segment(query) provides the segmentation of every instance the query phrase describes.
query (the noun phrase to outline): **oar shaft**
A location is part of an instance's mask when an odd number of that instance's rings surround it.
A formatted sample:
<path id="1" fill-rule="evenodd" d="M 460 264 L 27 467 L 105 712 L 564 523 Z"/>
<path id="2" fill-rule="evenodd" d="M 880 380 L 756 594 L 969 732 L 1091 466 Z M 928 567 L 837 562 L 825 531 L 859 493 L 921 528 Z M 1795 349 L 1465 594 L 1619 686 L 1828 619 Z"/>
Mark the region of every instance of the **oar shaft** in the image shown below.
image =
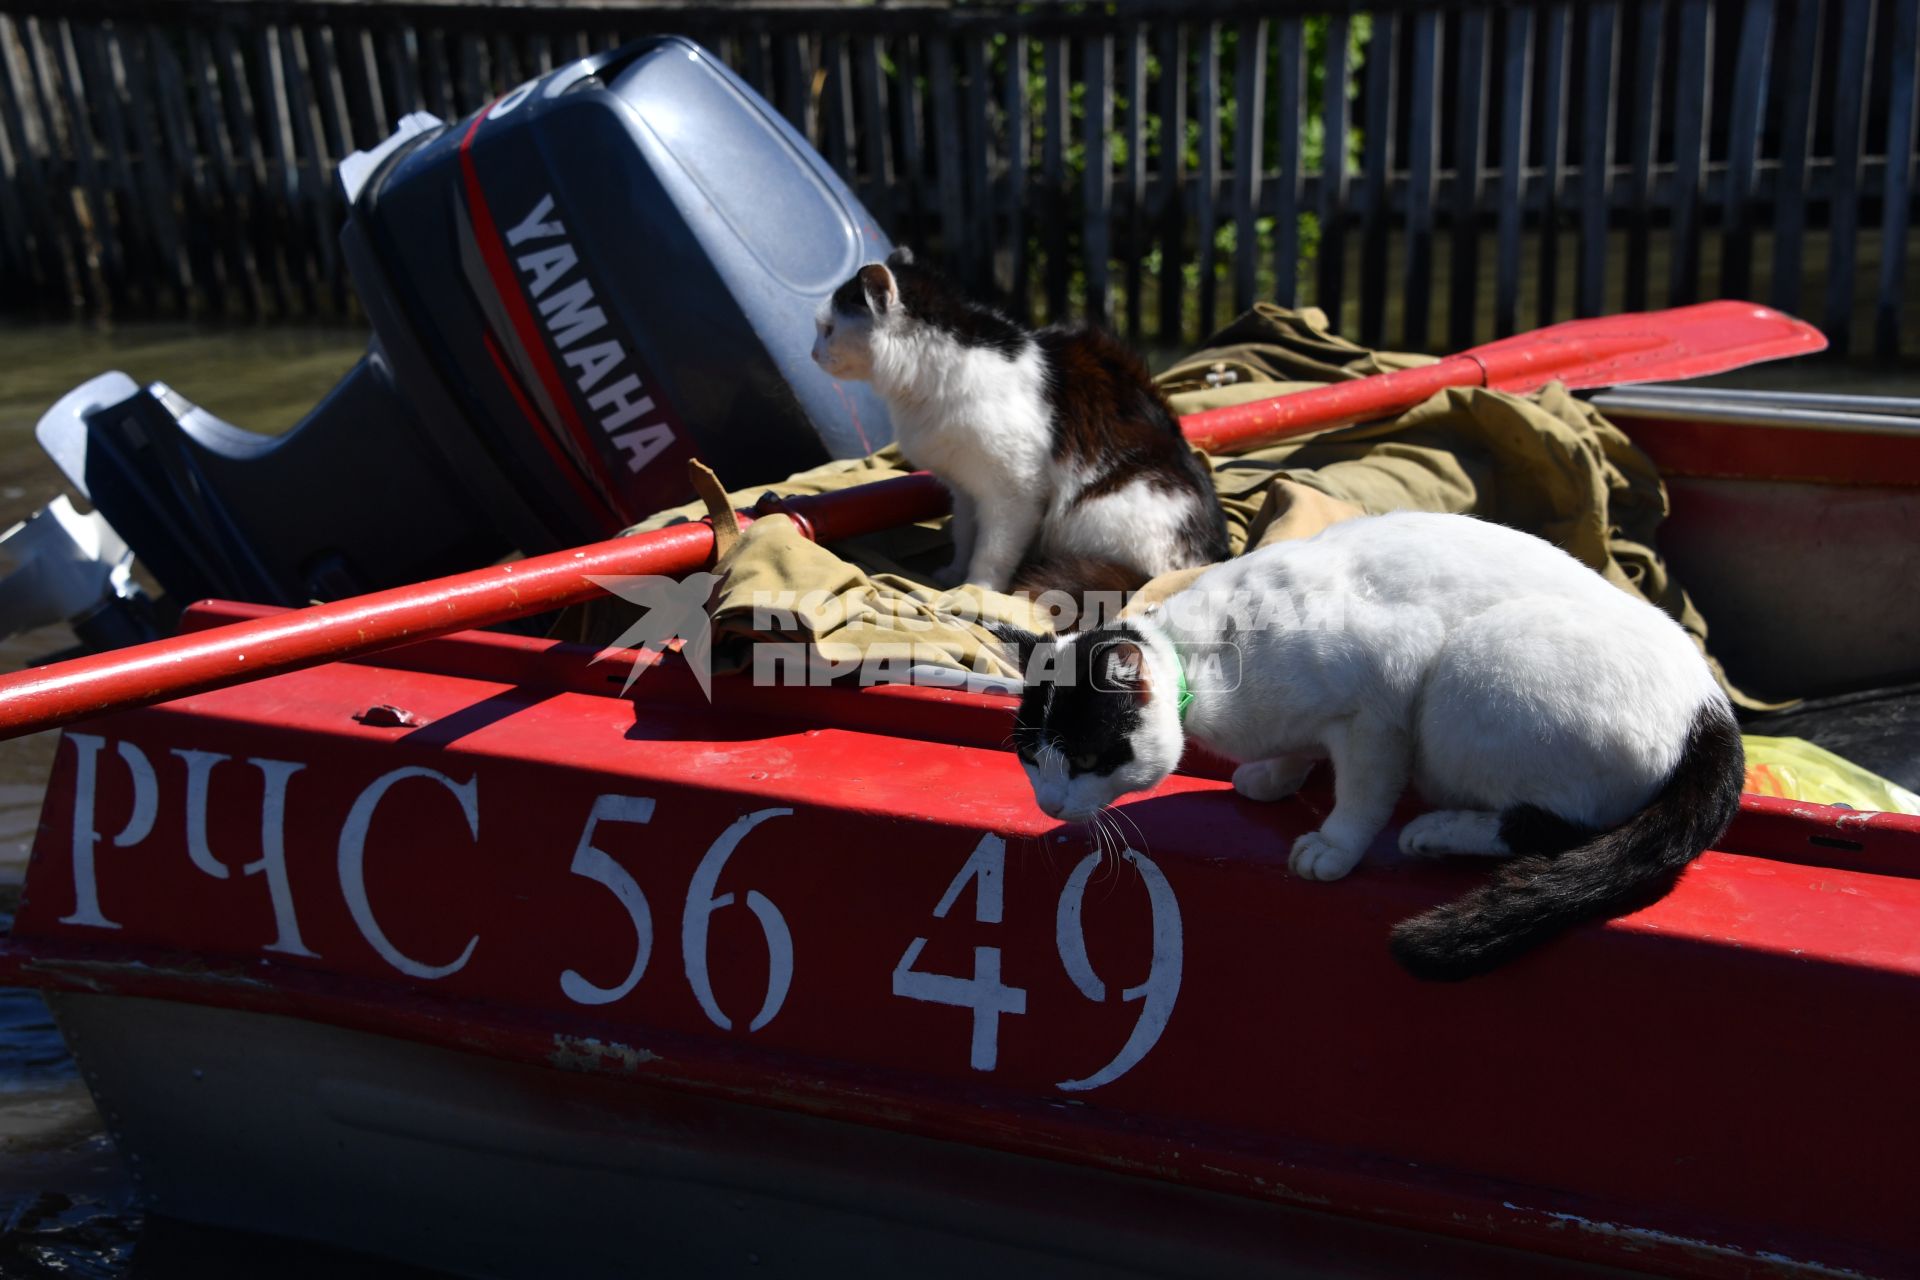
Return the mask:
<path id="1" fill-rule="evenodd" d="M 1483 386 L 1484 372 L 1479 363 L 1467 356 L 1455 356 L 1421 367 L 1321 386 L 1282 396 L 1200 412 L 1181 419 L 1188 440 L 1211 453 L 1233 453 L 1274 443 L 1293 435 L 1389 416 L 1423 401 L 1436 392 L 1454 386 Z"/>
<path id="2" fill-rule="evenodd" d="M 713 555 L 714 531 L 707 522 L 692 522 L 630 537 L 617 538 L 522 560 L 62 662 L 0 678 L 0 740 L 48 729 L 104 712 L 147 705 L 579 604 L 604 593 L 590 578 L 627 575 L 680 576 L 706 566 Z M 815 537 L 838 539 L 936 516 L 946 509 L 947 495 L 931 477 L 918 474 L 834 494 L 791 499 L 779 506 Z"/>

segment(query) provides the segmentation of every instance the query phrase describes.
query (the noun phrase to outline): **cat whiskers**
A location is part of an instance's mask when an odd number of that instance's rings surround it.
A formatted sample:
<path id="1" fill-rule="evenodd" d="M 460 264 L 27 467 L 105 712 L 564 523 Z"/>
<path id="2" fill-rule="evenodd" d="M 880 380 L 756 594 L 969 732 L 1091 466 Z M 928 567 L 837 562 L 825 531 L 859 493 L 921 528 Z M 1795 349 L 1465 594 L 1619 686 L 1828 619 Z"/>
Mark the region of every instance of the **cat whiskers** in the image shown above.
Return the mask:
<path id="1" fill-rule="evenodd" d="M 1102 867 L 1117 866 L 1127 845 L 1127 841 L 1114 820 L 1109 806 L 1093 811 L 1088 826 L 1093 833 L 1096 851 L 1100 854 Z"/>
<path id="2" fill-rule="evenodd" d="M 1140 854 L 1150 856 L 1150 848 L 1141 828 L 1126 809 L 1110 805 L 1106 807 L 1106 812 L 1125 821 L 1131 827 L 1138 842 L 1137 845 L 1127 845 L 1123 847 L 1132 847 Z"/>

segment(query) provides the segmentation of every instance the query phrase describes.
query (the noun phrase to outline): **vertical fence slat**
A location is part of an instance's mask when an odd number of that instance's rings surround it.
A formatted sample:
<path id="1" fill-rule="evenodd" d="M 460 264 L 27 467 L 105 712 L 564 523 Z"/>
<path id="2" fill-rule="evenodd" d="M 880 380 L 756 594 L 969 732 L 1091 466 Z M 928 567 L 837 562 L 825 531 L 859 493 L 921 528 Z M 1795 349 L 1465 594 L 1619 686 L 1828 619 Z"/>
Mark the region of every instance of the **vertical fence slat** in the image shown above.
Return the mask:
<path id="1" fill-rule="evenodd" d="M 942 252 L 955 275 L 964 281 L 973 278 L 974 247 L 967 236 L 961 163 L 963 164 L 951 40 L 944 32 L 927 36 L 922 42 L 928 57 L 928 81 L 933 111 L 933 160 L 936 167 Z"/>
<path id="2" fill-rule="evenodd" d="M 155 272 L 148 282 L 150 290 L 170 284 L 184 293 L 185 283 L 179 266 L 181 237 L 174 211 L 173 194 L 164 174 L 166 147 L 160 131 L 161 113 L 153 109 L 162 92 L 158 82 L 153 46 L 158 37 L 156 31 L 131 24 L 125 29 L 120 48 L 131 101 L 139 108 L 130 112 L 140 173 L 144 210 L 151 221 Z"/>
<path id="3" fill-rule="evenodd" d="M 411 25 L 402 23 L 383 33 L 378 45 L 382 77 L 381 86 L 391 115 L 380 121 L 381 133 L 389 130 L 401 116 L 410 111 L 429 109 L 420 87 L 418 34 Z"/>
<path id="4" fill-rule="evenodd" d="M 892 204 L 895 176 L 893 163 L 887 79 L 882 66 L 879 38 L 870 35 L 857 38 L 854 46 L 853 60 L 862 124 L 860 131 L 861 153 L 866 182 L 862 189 L 863 199 L 880 223 L 891 233 L 897 233 Z"/>
<path id="5" fill-rule="evenodd" d="M 120 273 L 118 247 L 112 235 L 104 185 L 100 176 L 90 122 L 82 101 L 69 33 L 70 24 L 63 19 L 43 18 L 34 23 L 34 57 L 44 83 L 53 87 L 47 102 L 57 101 L 64 119 L 65 155 L 74 168 L 77 181 L 74 187 L 76 228 L 86 249 L 88 287 L 98 306 L 106 304 L 109 279 Z"/>
<path id="6" fill-rule="evenodd" d="M 740 39 L 743 47 L 741 73 L 750 85 L 771 103 L 775 97 L 768 44 L 769 34 L 759 25 L 751 25 L 741 34 Z M 563 40 L 562 53 L 576 57 L 581 56 L 567 49 Z"/>
<path id="7" fill-rule="evenodd" d="M 16 189 L 17 164 L 9 137 L 0 129 L 0 297 L 18 297 L 38 293 L 38 283 L 33 277 L 33 262 L 26 213 Z"/>
<path id="8" fill-rule="evenodd" d="M 527 78 L 520 64 L 520 55 L 515 43 L 506 30 L 495 30 L 491 40 L 491 64 L 492 72 L 490 88 L 493 93 L 504 93 L 524 82 Z"/>
<path id="9" fill-rule="evenodd" d="M 1264 160 L 1264 128 L 1266 112 L 1267 21 L 1263 19 L 1244 22 L 1239 26 L 1234 93 L 1235 115 L 1234 216 L 1235 220 L 1234 305 L 1236 312 L 1246 311 L 1256 301 L 1259 237 L 1256 221 Z"/>
<path id="10" fill-rule="evenodd" d="M 1438 173 L 1441 14 L 1425 10 L 1414 16 L 1411 37 L 1412 74 L 1408 124 L 1407 227 L 1406 289 L 1403 330 L 1405 346 L 1418 351 L 1429 347 L 1433 268 L 1434 206 Z"/>
<path id="11" fill-rule="evenodd" d="M 830 33 L 822 38 L 821 71 L 825 74 L 820 80 L 821 96 L 820 124 L 824 142 L 823 151 L 828 163 L 851 188 L 854 178 L 850 135 L 852 124 L 850 64 L 845 39 Z"/>
<path id="12" fill-rule="evenodd" d="M 1896 360 L 1900 354 L 1900 322 L 1904 299 L 1905 246 L 1910 222 L 1913 181 L 1916 117 L 1916 62 L 1920 60 L 1920 0 L 1897 0 L 1891 55 L 1888 101 L 1887 164 L 1884 188 L 1880 281 L 1875 317 L 1875 354 L 1883 360 Z"/>
<path id="13" fill-rule="evenodd" d="M 388 103 L 394 117 L 382 124 L 389 126 L 397 122 L 399 117 L 409 111 L 429 109 L 422 82 L 422 32 L 410 23 L 400 23 L 387 43 L 389 65 L 394 77 L 387 87 Z"/>
<path id="14" fill-rule="evenodd" d="M 920 69 L 925 42 L 917 37 L 902 37 L 895 50 L 900 70 L 899 92 L 894 95 L 901 149 L 899 163 L 904 191 L 910 209 L 913 238 L 926 239 L 930 205 L 927 189 L 927 167 Z"/>
<path id="15" fill-rule="evenodd" d="M 1183 238 L 1185 226 L 1183 206 L 1185 186 L 1186 72 L 1185 30 L 1179 23 L 1162 24 L 1158 48 L 1160 71 L 1158 101 L 1161 124 L 1158 197 L 1161 256 L 1158 305 L 1160 342 L 1171 343 L 1182 340 L 1184 305 Z"/>
<path id="16" fill-rule="evenodd" d="M 963 64 L 966 77 L 964 132 L 968 236 L 975 249 L 969 287 L 977 291 L 987 289 L 994 275 L 997 240 L 994 225 L 991 177 L 993 154 L 993 134 L 986 70 L 986 33 L 978 30 L 962 30 L 958 37 L 963 43 Z"/>
<path id="17" fill-rule="evenodd" d="M 389 117 L 380 78 L 373 34 L 366 27 L 338 25 L 334 28 L 348 99 L 348 117 L 352 125 L 352 136 L 364 145 L 376 145 L 386 136 L 393 122 Z"/>
<path id="18" fill-rule="evenodd" d="M 1754 227 L 1757 213 L 1757 173 L 1768 88 L 1774 12 L 1773 0 L 1748 0 L 1741 11 L 1741 24 L 1736 52 L 1729 124 L 1722 248 L 1721 294 L 1733 298 L 1746 298 L 1751 290 Z"/>
<path id="19" fill-rule="evenodd" d="M 54 145 L 47 116 L 48 106 L 35 80 L 28 43 L 28 19 L 13 20 L 0 15 L 12 27 L 11 38 L 0 40 L 0 70 L 4 71 L 9 130 L 17 130 L 16 144 L 22 157 L 21 173 L 28 179 L 27 198 L 38 212 L 36 238 L 48 285 L 61 291 L 61 302 L 69 310 L 81 310 L 86 300 L 81 275 L 84 269 L 76 243 L 69 238 L 56 191 L 61 180 L 53 165 Z M 0 27 L 0 36 L 8 36 L 7 27 Z"/>
<path id="20" fill-rule="evenodd" d="M 1082 253 L 1086 282 L 1086 314 L 1100 325 L 1109 325 L 1112 318 L 1110 284 L 1112 205 L 1112 158 L 1111 154 L 1113 42 L 1110 36 L 1098 35 L 1085 38 L 1082 45 L 1082 80 L 1084 88 L 1083 144 L 1084 149 Z"/>
<path id="21" fill-rule="evenodd" d="M 1618 72 L 1617 41 L 1618 5 L 1610 2 L 1593 4 L 1587 10 L 1587 27 L 1585 35 L 1585 91 L 1583 95 L 1579 265 L 1576 278 L 1575 311 L 1581 317 L 1597 316 L 1603 311 L 1614 134 L 1613 88 Z"/>
<path id="22" fill-rule="evenodd" d="M 1711 87 L 1713 62 L 1711 0 L 1682 0 L 1675 61 L 1674 164 L 1669 305 L 1681 305 L 1697 301 L 1700 260 L 1702 199 L 1710 136 Z"/>
<path id="23" fill-rule="evenodd" d="M 1865 140 L 1867 84 L 1873 63 L 1872 45 L 1876 0 L 1845 0 L 1833 95 L 1832 178 L 1826 305 L 1822 326 L 1837 353 L 1846 354 L 1851 348 L 1861 170 Z"/>
<path id="24" fill-rule="evenodd" d="M 1303 182 L 1302 132 L 1306 120 L 1305 97 L 1306 84 L 1302 17 L 1294 13 L 1278 18 L 1276 92 L 1277 165 L 1274 257 L 1275 301 L 1288 308 L 1297 306 L 1299 259 L 1299 223 Z"/>
<path id="25" fill-rule="evenodd" d="M 1315 305 L 1324 310 L 1336 329 L 1341 328 L 1345 277 L 1346 221 L 1350 190 L 1348 163 L 1350 110 L 1347 95 L 1349 75 L 1351 23 L 1346 11 L 1329 14 L 1326 21 L 1324 82 L 1321 108 L 1323 145 L 1322 172 L 1317 206 L 1319 225 L 1319 250 L 1315 284 Z M 1382 24 L 1392 21 L 1385 13 L 1374 18 L 1373 37 L 1367 52 L 1369 61 L 1383 46 L 1380 42 Z"/>
<path id="26" fill-rule="evenodd" d="M 4 127 L 14 162 L 9 185 L 15 181 L 24 200 L 23 233 L 33 241 L 30 248 L 23 244 L 23 251 L 31 254 L 31 276 L 38 290 L 64 287 L 66 273 L 60 243 L 47 218 L 49 207 L 41 156 L 34 133 L 27 120 L 27 85 L 17 54 L 16 21 L 8 15 L 0 13 L 0 126 Z"/>
<path id="27" fill-rule="evenodd" d="M 315 110 L 310 90 L 312 78 L 304 60 L 296 26 L 281 25 L 279 45 L 286 105 L 286 122 L 290 146 L 284 154 L 307 214 L 309 233 L 317 252 L 305 255 L 308 264 L 318 267 L 314 296 L 316 305 L 325 296 L 338 293 L 343 286 L 337 266 L 335 244 L 337 229 L 333 225 L 325 175 L 329 170 L 326 156 L 321 152 L 314 123 Z"/>
<path id="28" fill-rule="evenodd" d="M 103 44 L 103 33 L 98 23 L 85 23 L 69 27 L 80 80 L 86 96 L 100 114 L 101 139 L 105 147 L 106 202 L 100 212 L 103 219 L 111 215 L 111 226 L 104 229 L 111 238 L 119 263 L 108 282 L 117 306 L 126 306 L 142 283 L 127 263 L 141 260 L 151 252 L 147 220 L 135 190 L 122 94 Z"/>
<path id="29" fill-rule="evenodd" d="M 1213 332 L 1217 322 L 1218 285 L 1215 236 L 1217 232 L 1221 175 L 1220 130 L 1221 93 L 1220 48 L 1223 28 L 1217 23 L 1208 23 L 1196 29 L 1200 43 L 1195 87 L 1198 137 L 1194 224 L 1198 276 L 1199 338 Z"/>
<path id="30" fill-rule="evenodd" d="M 175 194 L 180 198 L 182 217 L 178 222 L 161 224 L 167 261 L 182 310 L 197 309 L 195 275 L 205 282 L 213 273 L 210 263 L 214 254 L 206 214 L 209 198 L 204 174 L 197 162 L 198 151 L 187 106 L 185 81 L 171 41 L 157 23 L 148 27 L 146 41 L 166 158 L 173 180 L 167 184 L 168 214 L 171 219 Z"/>
<path id="31" fill-rule="evenodd" d="M 1006 77 L 1003 98 L 1007 139 L 1007 219 L 1010 265 L 1007 288 L 1015 315 L 1024 321 L 1030 316 L 1032 293 L 1026 221 L 1026 208 L 1030 154 L 1030 119 L 1028 104 L 1030 50 L 1024 34 L 1010 34 L 1006 47 Z"/>
<path id="32" fill-rule="evenodd" d="M 1360 321 L 1361 343 L 1378 346 L 1384 343 L 1389 277 L 1390 178 L 1393 164 L 1393 132 L 1395 88 L 1398 78 L 1394 45 L 1397 16 L 1390 12 L 1375 13 L 1366 58 L 1366 114 L 1361 201 L 1362 235 Z"/>
<path id="33" fill-rule="evenodd" d="M 485 105 L 491 96 L 492 77 L 483 62 L 486 55 L 481 37 L 474 31 L 463 31 L 456 37 L 459 99 L 456 107 L 462 115 L 475 111 Z"/>
<path id="34" fill-rule="evenodd" d="M 421 47 L 420 80 L 423 97 L 429 111 L 449 121 L 459 118 L 463 114 L 457 107 L 446 41 L 442 31 L 422 26 L 418 34 Z"/>
<path id="35" fill-rule="evenodd" d="M 344 76 L 340 64 L 334 31 L 330 27 L 317 25 L 306 29 L 308 64 L 315 69 L 315 97 L 327 155 L 337 160 L 355 148 L 355 136 Z M 330 170 L 323 171 L 323 181 L 329 177 Z"/>
<path id="36" fill-rule="evenodd" d="M 1557 321 L 1561 190 L 1565 160 L 1568 110 L 1569 5 L 1556 3 L 1548 8 L 1542 32 L 1542 92 L 1538 124 L 1540 143 L 1542 195 L 1540 210 L 1537 294 L 1538 303 L 1537 324 L 1546 325 Z"/>
<path id="37" fill-rule="evenodd" d="M 1127 203 L 1123 278 L 1126 295 L 1125 323 L 1128 339 L 1137 344 L 1142 339 L 1142 289 L 1143 259 L 1147 250 L 1145 239 L 1145 196 L 1147 165 L 1147 49 L 1144 29 L 1137 24 L 1126 27 L 1120 37 L 1121 63 L 1121 87 L 1127 101 L 1126 170 Z"/>
<path id="38" fill-rule="evenodd" d="M 1646 310 L 1649 305 L 1650 245 L 1662 80 L 1663 39 L 1666 11 L 1665 0 L 1644 0 L 1636 12 L 1638 25 L 1634 44 L 1632 89 L 1629 107 L 1631 121 L 1629 194 L 1624 303 L 1628 311 Z"/>
<path id="39" fill-rule="evenodd" d="M 779 88 L 778 101 L 781 112 L 803 137 L 813 141 L 814 134 L 809 117 L 810 85 L 803 52 L 804 36 L 789 30 L 773 34 L 772 39 L 776 49 Z"/>
<path id="40" fill-rule="evenodd" d="M 1523 221 L 1522 207 L 1526 192 L 1524 180 L 1528 146 L 1528 123 L 1532 92 L 1533 11 L 1516 7 L 1505 12 L 1506 29 L 1503 44 L 1503 110 L 1501 126 L 1497 260 L 1495 286 L 1494 321 L 1496 336 L 1505 337 L 1517 331 Z"/>
<path id="41" fill-rule="evenodd" d="M 255 91 L 233 27 L 223 22 L 214 29 L 215 50 L 227 87 L 228 122 L 247 195 L 246 235 L 264 287 L 270 289 L 276 314 L 284 318 L 292 313 L 288 276 L 280 257 L 285 242 L 272 212 L 276 194 L 269 185 L 265 153 L 255 121 Z"/>
<path id="42" fill-rule="evenodd" d="M 0 244 L 0 288 L 39 291 L 38 265 L 32 249 L 32 233 L 27 209 L 21 200 L 23 183 L 10 129 L 0 125 L 0 236 L 4 242 Z M 4 72 L 0 71 L 0 93 L 9 92 Z M 8 29 L 0 25 L 0 42 L 10 39 Z"/>
<path id="43" fill-rule="evenodd" d="M 200 122 L 200 132 L 209 150 L 209 180 L 218 214 L 214 231 L 226 257 L 229 296 L 212 309 L 218 312 L 237 302 L 249 317 L 257 320 L 264 312 L 264 301 L 245 216 L 248 188 L 236 159 L 235 149 L 221 101 L 218 69 L 206 35 L 197 26 L 188 31 L 188 67 Z"/>
<path id="44" fill-rule="evenodd" d="M 529 33 L 525 44 L 527 72 L 530 77 L 543 76 L 551 72 L 556 65 L 551 40 L 547 32 L 542 30 Z M 727 50 L 727 61 L 730 66 L 739 62 L 737 47 Z M 737 46 L 738 40 L 732 42 Z"/>
<path id="45" fill-rule="evenodd" d="M 1451 251 L 1449 345 L 1457 349 L 1472 345 L 1476 335 L 1476 318 L 1481 289 L 1479 277 L 1479 217 L 1487 92 L 1488 14 L 1477 7 L 1462 14 L 1459 27 L 1458 89 L 1453 98 L 1455 111 L 1454 156 L 1454 196 L 1451 215 L 1450 247 Z"/>
<path id="46" fill-rule="evenodd" d="M 1071 265 L 1067 255 L 1066 180 L 1066 132 L 1069 116 L 1068 47 L 1064 36 L 1047 36 L 1043 44 L 1043 131 L 1041 199 L 1044 220 L 1042 237 L 1045 248 L 1047 319 L 1057 321 L 1064 317 L 1067 307 Z"/>
<path id="47" fill-rule="evenodd" d="M 298 251 L 300 235 L 296 229 L 310 211 L 301 175 L 294 130 L 293 112 L 289 100 L 289 67 L 281 45 L 282 28 L 278 23 L 256 30 L 254 46 L 262 90 L 255 104 L 260 109 L 267 143 L 268 174 L 273 188 L 285 197 L 279 214 L 284 224 L 282 249 L 285 253 L 289 273 L 301 296 L 303 310 L 309 314 L 318 309 L 318 293 L 312 257 Z"/>

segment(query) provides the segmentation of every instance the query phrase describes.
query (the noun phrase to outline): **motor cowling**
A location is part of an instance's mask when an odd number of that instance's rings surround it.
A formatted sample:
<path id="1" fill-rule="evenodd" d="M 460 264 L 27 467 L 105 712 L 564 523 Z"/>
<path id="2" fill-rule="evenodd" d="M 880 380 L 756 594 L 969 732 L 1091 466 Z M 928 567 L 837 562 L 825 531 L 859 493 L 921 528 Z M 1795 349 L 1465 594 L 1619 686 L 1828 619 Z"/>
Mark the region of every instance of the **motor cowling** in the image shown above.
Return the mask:
<path id="1" fill-rule="evenodd" d="M 703 48 L 681 37 L 660 37 L 570 65 L 512 91 L 466 121 L 421 139 L 376 171 L 355 196 L 348 255 L 362 293 L 386 298 L 393 313 L 375 317 L 407 399 L 431 376 L 457 401 L 460 416 L 560 543 L 610 531 L 690 495 L 683 464 L 697 455 L 732 485 L 777 478 L 833 457 L 866 453 L 892 438 L 884 409 L 866 386 L 837 384 L 809 360 L 813 318 L 821 302 L 863 263 L 884 257 L 890 245 L 855 197 L 782 117 Z M 418 364 L 390 339 L 397 328 L 417 340 Z"/>
<path id="2" fill-rule="evenodd" d="M 692 498 L 685 462 L 698 456 L 734 488 L 777 479 L 834 457 L 863 455 L 893 438 L 884 408 L 864 384 L 837 384 L 810 361 L 814 314 L 839 283 L 890 248 L 871 216 L 803 138 L 744 82 L 691 40 L 661 36 L 559 67 L 452 125 L 415 113 L 381 147 L 346 158 L 339 175 L 350 202 L 342 249 L 374 332 L 367 357 L 293 430 L 271 439 L 229 425 L 167 386 L 106 373 L 64 397 L 40 422 L 40 442 L 178 603 L 210 596 L 297 605 L 471 568 L 517 549 L 531 554 L 608 536 L 654 511 Z"/>

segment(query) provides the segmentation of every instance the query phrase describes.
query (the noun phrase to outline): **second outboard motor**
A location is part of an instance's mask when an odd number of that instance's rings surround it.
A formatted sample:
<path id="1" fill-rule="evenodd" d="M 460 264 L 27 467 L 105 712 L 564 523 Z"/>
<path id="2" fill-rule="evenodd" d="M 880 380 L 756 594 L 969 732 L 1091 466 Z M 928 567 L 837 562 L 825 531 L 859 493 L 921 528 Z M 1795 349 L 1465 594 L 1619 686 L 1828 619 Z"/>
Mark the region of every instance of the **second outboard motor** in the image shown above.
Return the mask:
<path id="1" fill-rule="evenodd" d="M 834 457 L 864 454 L 892 439 L 884 408 L 865 385 L 832 381 L 809 360 L 815 310 L 839 283 L 890 247 L 871 217 L 801 136 L 745 83 L 692 41 L 664 36 L 570 64 L 521 86 L 455 126 L 416 113 L 381 148 L 349 157 L 339 173 L 351 207 L 341 243 L 375 333 L 367 355 L 299 426 L 275 439 L 232 427 L 166 388 L 107 373 L 70 393 L 40 421 L 40 442 L 178 603 L 215 595 L 293 606 L 482 565 L 516 549 L 530 554 L 607 536 L 653 511 L 691 498 L 684 462 L 699 456 L 731 487 L 773 480 Z"/>

